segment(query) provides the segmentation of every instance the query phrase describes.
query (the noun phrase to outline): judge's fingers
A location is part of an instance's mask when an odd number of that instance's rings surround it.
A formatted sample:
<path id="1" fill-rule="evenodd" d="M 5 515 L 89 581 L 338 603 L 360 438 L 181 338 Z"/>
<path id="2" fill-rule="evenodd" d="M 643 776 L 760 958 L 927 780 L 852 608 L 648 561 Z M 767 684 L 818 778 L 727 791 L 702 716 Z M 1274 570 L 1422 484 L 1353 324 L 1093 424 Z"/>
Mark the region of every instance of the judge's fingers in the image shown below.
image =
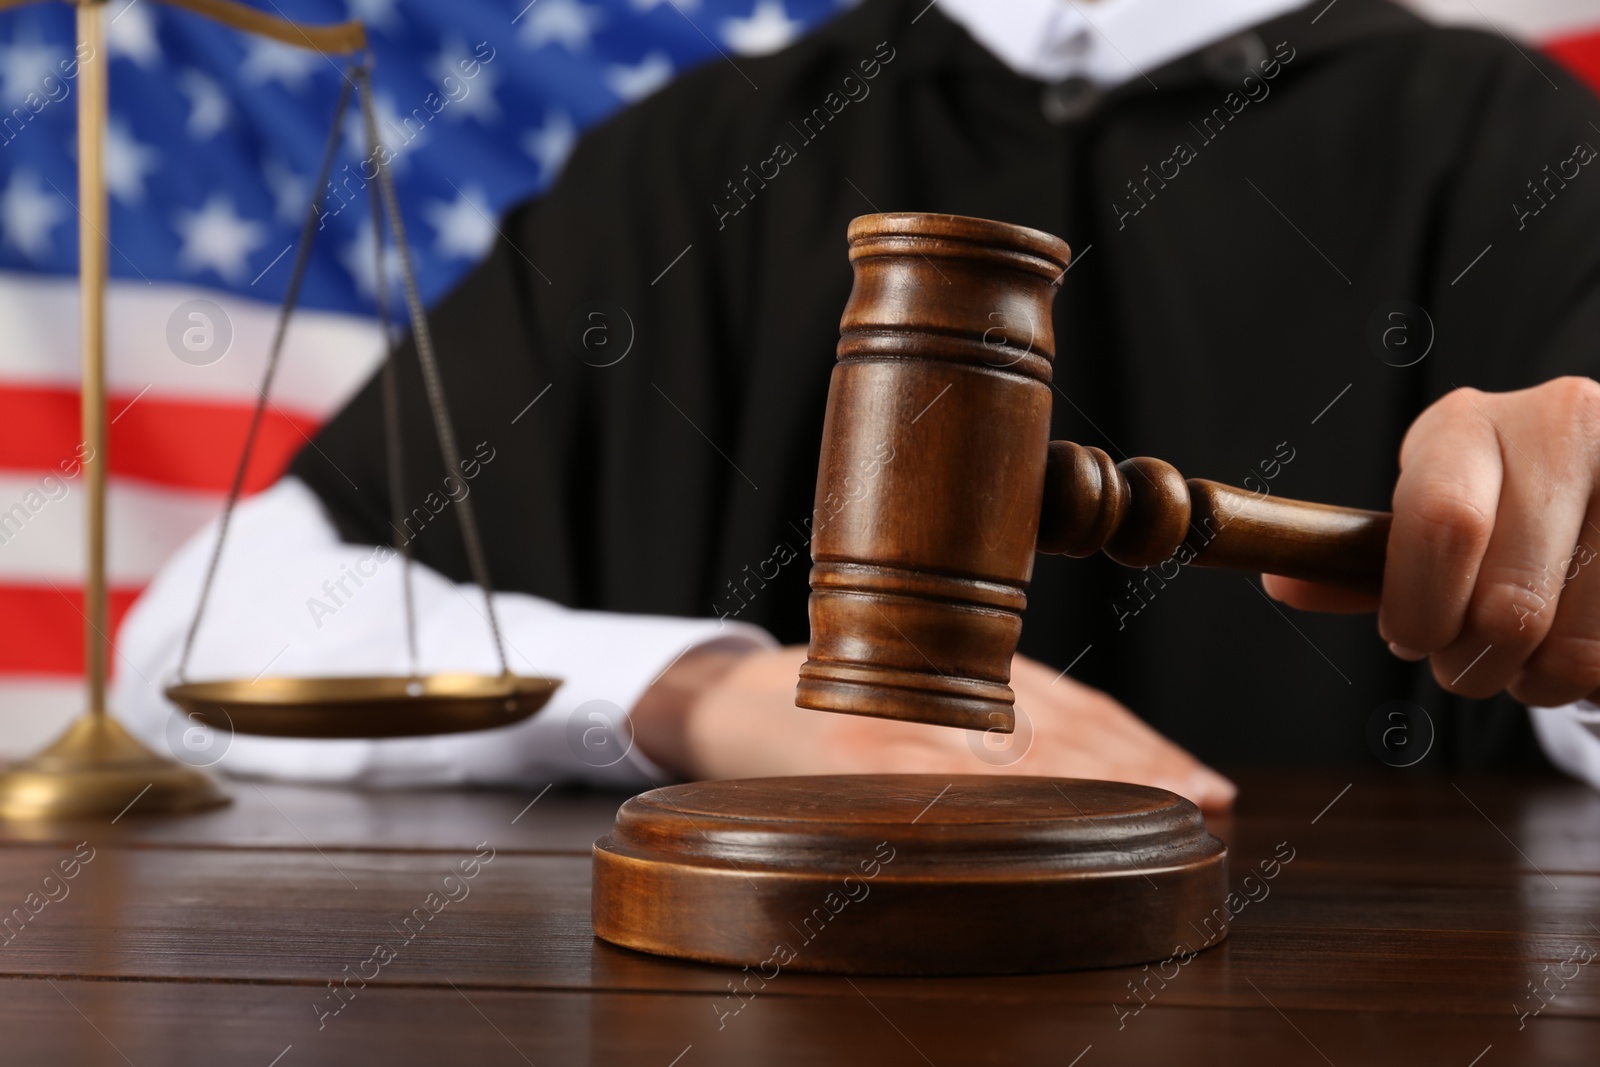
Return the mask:
<path id="1" fill-rule="evenodd" d="M 1594 480 L 1593 440 L 1600 423 L 1600 387 L 1574 379 L 1561 379 L 1533 389 L 1502 396 L 1483 416 L 1493 420 L 1503 467 L 1494 527 L 1482 559 L 1460 634 L 1431 657 L 1435 678 L 1450 691 L 1474 698 L 1486 698 L 1508 687 L 1551 632 L 1563 595 L 1560 580 L 1586 521 Z"/>
<path id="2" fill-rule="evenodd" d="M 1207 813 L 1228 811 L 1238 791 L 1232 782 L 1195 759 L 1110 696 L 1078 682 L 1042 664 L 1017 655 L 1013 661 L 1012 682 L 1019 709 L 1028 716 L 1033 735 L 1029 753 L 1011 769 L 1019 773 L 1072 778 L 1093 778 L 1128 782 L 1166 789 L 1190 800 Z"/>
<path id="3" fill-rule="evenodd" d="M 1262 574 L 1263 587 L 1269 596 L 1299 610 L 1330 613 L 1351 614 L 1377 611 L 1381 600 L 1376 595 L 1277 575 Z"/>
<path id="4" fill-rule="evenodd" d="M 1381 636 L 1407 658 L 1449 647 L 1461 634 L 1484 552 L 1494 527 L 1502 477 L 1502 459 L 1494 428 L 1478 409 L 1487 398 L 1474 390 L 1459 389 L 1447 395 L 1423 412 L 1411 427 L 1401 448 L 1401 471 L 1393 497 L 1394 516 L 1388 543 L 1378 625 Z"/>
<path id="5" fill-rule="evenodd" d="M 1547 586 L 1539 592 L 1548 600 L 1554 592 L 1556 602 L 1542 610 L 1555 615 L 1543 640 L 1509 687 L 1512 695 L 1527 706 L 1560 707 L 1593 695 L 1600 689 L 1600 567 L 1593 566 L 1600 551 L 1600 501 L 1591 500 L 1588 513 L 1576 544 L 1562 566 L 1552 568 Z"/>

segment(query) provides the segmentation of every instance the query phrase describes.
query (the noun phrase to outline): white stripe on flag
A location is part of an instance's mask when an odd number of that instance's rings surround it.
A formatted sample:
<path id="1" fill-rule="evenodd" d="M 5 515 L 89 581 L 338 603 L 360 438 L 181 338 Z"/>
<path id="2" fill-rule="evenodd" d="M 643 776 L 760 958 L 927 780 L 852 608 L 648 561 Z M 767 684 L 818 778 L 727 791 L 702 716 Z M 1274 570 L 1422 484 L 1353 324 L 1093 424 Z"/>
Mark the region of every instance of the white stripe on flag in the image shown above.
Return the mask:
<path id="1" fill-rule="evenodd" d="M 150 386 L 153 397 L 248 403 L 255 401 L 277 317 L 277 305 L 197 287 L 118 281 L 108 286 L 107 371 L 111 391 L 132 395 Z M 77 279 L 0 271 L 0 382 L 21 385 L 75 387 L 80 380 Z M 382 346 L 373 320 L 346 314 L 301 309 L 292 322 L 273 395 L 283 409 L 325 418 L 344 404 L 376 366 Z M 167 339 L 168 323 L 176 315 L 181 328 L 189 324 L 180 307 L 191 300 L 207 300 L 224 309 L 233 337 L 227 353 L 215 363 L 199 367 L 177 357 Z"/>
<path id="2" fill-rule="evenodd" d="M 81 478 L 70 480 L 0 471 L 0 584 L 42 584 L 48 580 L 64 587 L 79 587 L 84 577 L 84 495 Z M 135 586 L 147 583 L 171 553 L 221 511 L 222 495 L 156 487 L 128 480 L 113 480 L 108 489 L 108 577 L 113 585 Z"/>
<path id="3" fill-rule="evenodd" d="M 0 759 L 14 759 L 32 755 L 60 734 L 85 705 L 84 683 L 79 680 L 55 678 L 32 678 L 14 675 L 0 676 Z"/>

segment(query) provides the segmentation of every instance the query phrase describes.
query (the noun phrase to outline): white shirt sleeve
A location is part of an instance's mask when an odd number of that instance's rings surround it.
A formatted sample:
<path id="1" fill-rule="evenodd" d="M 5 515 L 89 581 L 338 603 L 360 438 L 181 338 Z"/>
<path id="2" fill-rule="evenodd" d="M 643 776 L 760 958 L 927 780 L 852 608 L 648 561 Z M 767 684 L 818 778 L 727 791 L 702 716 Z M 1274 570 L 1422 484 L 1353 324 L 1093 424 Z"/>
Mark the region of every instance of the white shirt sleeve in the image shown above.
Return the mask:
<path id="1" fill-rule="evenodd" d="M 1536 733 L 1547 756 L 1558 768 L 1600 790 L 1600 705 L 1584 700 L 1573 704 L 1555 708 L 1530 707 L 1529 711 Z"/>
<path id="2" fill-rule="evenodd" d="M 528 721 L 492 731 L 406 739 L 309 741 L 249 736 L 213 737 L 204 754 L 193 751 L 191 726 L 161 692 L 171 682 L 217 532 L 215 522 L 188 541 L 171 559 L 129 612 L 118 636 L 113 708 L 130 729 L 158 750 L 236 774 L 371 785 L 532 784 L 569 780 L 635 788 L 671 778 L 623 738 L 599 747 L 584 744 L 594 712 L 619 721 L 657 677 L 688 649 L 713 645 L 748 651 L 777 645 L 764 630 L 745 623 L 573 610 L 523 593 L 495 593 L 495 604 L 514 672 L 563 680 L 550 702 Z M 287 477 L 272 488 L 238 505 L 188 670 L 190 680 L 254 678 L 260 676 L 406 675 L 401 556 L 388 549 L 343 543 L 310 488 Z M 419 563 L 412 566 L 420 672 L 451 670 L 499 673 L 481 593 L 474 585 L 458 585 Z"/>

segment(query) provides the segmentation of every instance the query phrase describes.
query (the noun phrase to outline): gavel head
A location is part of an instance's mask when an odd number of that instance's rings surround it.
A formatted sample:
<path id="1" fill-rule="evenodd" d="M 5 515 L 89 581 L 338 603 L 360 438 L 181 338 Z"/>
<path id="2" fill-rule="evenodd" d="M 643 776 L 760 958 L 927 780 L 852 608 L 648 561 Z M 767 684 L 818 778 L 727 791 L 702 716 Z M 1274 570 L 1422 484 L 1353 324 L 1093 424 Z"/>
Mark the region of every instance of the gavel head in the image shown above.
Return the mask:
<path id="1" fill-rule="evenodd" d="M 800 707 L 1004 732 L 1012 730 L 1014 697 L 1008 683 L 1038 536 L 1049 437 L 1053 349 L 1052 300 L 1071 257 L 1067 244 L 1050 234 L 1007 224 L 948 215 L 897 213 L 858 217 L 847 231 L 855 282 L 843 318 L 827 408 L 813 520 L 809 658 L 801 669 L 796 701 Z"/>

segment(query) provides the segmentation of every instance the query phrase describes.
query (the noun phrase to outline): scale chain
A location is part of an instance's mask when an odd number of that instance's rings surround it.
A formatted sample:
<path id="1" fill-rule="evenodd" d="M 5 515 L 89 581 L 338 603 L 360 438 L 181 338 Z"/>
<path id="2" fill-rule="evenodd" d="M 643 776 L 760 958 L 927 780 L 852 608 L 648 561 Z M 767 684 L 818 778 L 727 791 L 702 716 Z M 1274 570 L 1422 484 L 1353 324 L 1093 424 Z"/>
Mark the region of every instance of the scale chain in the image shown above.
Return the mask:
<path id="1" fill-rule="evenodd" d="M 219 521 L 218 533 L 203 580 L 196 610 L 186 634 L 176 673 L 179 682 L 187 681 L 187 669 L 199 628 L 209 600 L 233 514 L 239 499 L 280 360 L 289 322 L 295 309 L 314 237 L 318 227 L 324 190 L 328 187 L 342 137 L 342 124 L 351 93 L 351 84 L 347 79 L 342 85 L 316 188 L 302 229 L 283 304 L 280 308 L 263 378 L 248 426 L 240 461 L 236 469 Z"/>
<path id="2" fill-rule="evenodd" d="M 403 607 L 405 624 L 408 672 L 414 677 L 419 676 L 416 616 L 413 586 L 411 542 L 403 533 L 404 459 L 401 431 L 397 358 L 398 350 L 392 331 L 384 260 L 383 211 L 378 197 L 369 195 L 373 242 L 376 311 L 383 340 L 385 357 L 381 373 L 386 459 L 386 474 L 390 496 L 390 523 L 401 556 Z M 377 158 L 376 130 L 367 127 L 365 133 L 369 158 Z M 363 108 L 364 127 L 367 114 Z"/>
<path id="3" fill-rule="evenodd" d="M 420 298 L 403 221 L 391 174 L 385 161 L 378 160 L 377 181 L 399 258 L 405 298 L 416 350 L 440 448 L 449 474 L 459 478 L 461 469 L 460 456 L 424 307 Z M 482 588 L 487 616 L 502 674 L 511 674 L 493 598 L 493 588 L 470 495 L 464 494 L 456 505 L 469 567 L 475 582 Z M 353 71 L 360 84 L 360 104 L 369 142 L 377 146 L 377 127 L 373 106 L 369 68 L 359 64 Z"/>

